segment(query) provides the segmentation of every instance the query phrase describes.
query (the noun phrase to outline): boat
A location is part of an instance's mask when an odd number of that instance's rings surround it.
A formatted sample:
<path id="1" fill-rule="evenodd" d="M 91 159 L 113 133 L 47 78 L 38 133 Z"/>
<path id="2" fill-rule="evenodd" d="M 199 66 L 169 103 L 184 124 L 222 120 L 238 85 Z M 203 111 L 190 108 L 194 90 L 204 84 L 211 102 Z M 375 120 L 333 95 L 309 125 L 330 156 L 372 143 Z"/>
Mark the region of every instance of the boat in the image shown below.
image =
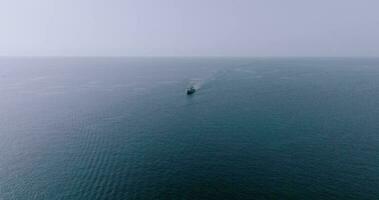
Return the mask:
<path id="1" fill-rule="evenodd" d="M 189 89 L 188 87 L 186 91 L 187 95 L 191 95 L 195 93 L 196 92 L 196 88 L 195 90 L 194 86 L 190 86 Z"/>

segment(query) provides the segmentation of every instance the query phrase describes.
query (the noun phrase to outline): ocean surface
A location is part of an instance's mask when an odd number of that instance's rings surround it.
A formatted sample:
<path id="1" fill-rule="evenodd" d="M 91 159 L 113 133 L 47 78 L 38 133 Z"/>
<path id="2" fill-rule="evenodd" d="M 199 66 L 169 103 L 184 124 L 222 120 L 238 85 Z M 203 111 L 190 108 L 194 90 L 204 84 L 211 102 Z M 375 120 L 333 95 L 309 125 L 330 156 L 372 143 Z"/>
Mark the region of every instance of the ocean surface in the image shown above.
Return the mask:
<path id="1" fill-rule="evenodd" d="M 371 58 L 32 58 L 4 58 L 0 59 L 0 200 L 35 200 L 170 199 L 329 199 L 379 199 L 379 59 Z M 193 84 L 199 90 L 192 96 L 185 95 L 185 88 Z"/>

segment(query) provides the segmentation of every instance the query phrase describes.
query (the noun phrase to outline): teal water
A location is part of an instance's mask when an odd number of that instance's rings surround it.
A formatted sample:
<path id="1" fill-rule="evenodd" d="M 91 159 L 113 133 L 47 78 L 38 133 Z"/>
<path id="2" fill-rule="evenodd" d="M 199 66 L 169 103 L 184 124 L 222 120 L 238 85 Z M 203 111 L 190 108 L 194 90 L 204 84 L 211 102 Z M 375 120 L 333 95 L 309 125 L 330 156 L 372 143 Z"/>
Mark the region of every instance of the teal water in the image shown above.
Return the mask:
<path id="1" fill-rule="evenodd" d="M 89 200 L 104 199 L 377 199 L 379 195 L 379 59 L 359 58 L 279 58 L 275 59 L 219 58 L 0 58 L 0 200 L 59 199 Z M 186 96 L 184 89 L 192 82 L 200 89 L 194 96 Z"/>

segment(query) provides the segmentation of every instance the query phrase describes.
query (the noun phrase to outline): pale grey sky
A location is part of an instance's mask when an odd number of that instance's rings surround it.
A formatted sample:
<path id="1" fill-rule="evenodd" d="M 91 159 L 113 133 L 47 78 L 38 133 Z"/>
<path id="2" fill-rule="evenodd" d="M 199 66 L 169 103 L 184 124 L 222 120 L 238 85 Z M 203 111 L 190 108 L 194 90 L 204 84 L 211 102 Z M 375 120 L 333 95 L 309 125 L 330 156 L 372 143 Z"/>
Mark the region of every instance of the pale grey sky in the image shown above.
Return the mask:
<path id="1" fill-rule="evenodd" d="M 379 56 L 379 0 L 373 0 L 0 0 L 0 55 L 7 56 L 133 56 L 319 56 Z"/>

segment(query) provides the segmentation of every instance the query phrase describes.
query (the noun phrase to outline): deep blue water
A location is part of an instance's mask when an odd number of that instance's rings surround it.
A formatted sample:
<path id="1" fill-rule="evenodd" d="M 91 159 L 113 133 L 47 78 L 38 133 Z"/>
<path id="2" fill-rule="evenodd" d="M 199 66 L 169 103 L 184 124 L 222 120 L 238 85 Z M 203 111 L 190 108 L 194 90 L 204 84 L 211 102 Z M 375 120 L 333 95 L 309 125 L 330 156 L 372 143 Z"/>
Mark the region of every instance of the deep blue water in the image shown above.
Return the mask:
<path id="1" fill-rule="evenodd" d="M 208 58 L 0 58 L 0 200 L 75 199 L 81 200 L 112 199 L 379 199 L 379 59 L 369 58 Z M 200 89 L 192 96 L 185 96 L 185 89 L 191 82 Z"/>

